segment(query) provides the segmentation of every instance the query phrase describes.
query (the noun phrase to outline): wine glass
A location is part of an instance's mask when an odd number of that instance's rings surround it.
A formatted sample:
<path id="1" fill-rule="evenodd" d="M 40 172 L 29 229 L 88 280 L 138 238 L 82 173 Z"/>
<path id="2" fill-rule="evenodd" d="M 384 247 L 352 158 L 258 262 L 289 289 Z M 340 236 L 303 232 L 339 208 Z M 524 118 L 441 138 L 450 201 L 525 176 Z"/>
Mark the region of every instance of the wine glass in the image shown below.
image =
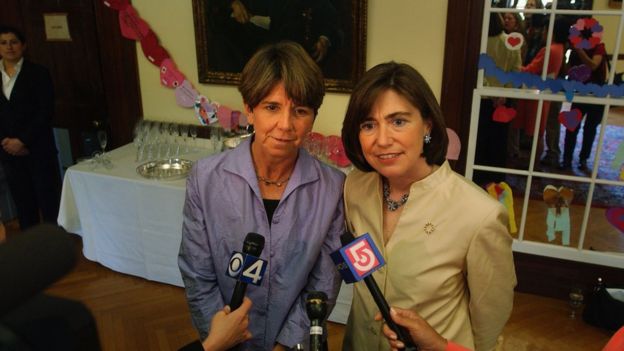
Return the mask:
<path id="1" fill-rule="evenodd" d="M 196 139 L 198 134 L 198 130 L 196 125 L 190 125 L 189 128 L 189 132 L 191 136 L 192 140 L 193 147 L 192 150 L 195 151 L 196 151 Z"/>
<path id="2" fill-rule="evenodd" d="M 106 146 L 107 146 L 107 134 L 105 130 L 98 130 L 97 133 L 97 139 L 98 139 L 101 150 L 101 154 L 104 155 Z"/>
<path id="3" fill-rule="evenodd" d="M 216 153 L 221 151 L 220 147 L 222 131 L 221 127 L 218 125 L 212 125 L 210 128 L 210 138 L 212 142 L 213 148 L 213 152 Z"/>
<path id="4" fill-rule="evenodd" d="M 179 125 L 175 123 L 170 123 L 168 128 L 170 143 L 173 149 L 172 150 L 172 155 L 173 157 L 174 148 L 175 150 L 175 157 L 179 157 L 179 138 L 178 140 L 179 134 Z"/>
<path id="5" fill-rule="evenodd" d="M 189 151 L 189 147 L 187 142 L 187 138 L 189 133 L 189 125 L 183 124 L 184 125 L 180 125 L 179 131 L 183 141 L 184 147 L 184 153 L 188 153 Z"/>
<path id="6" fill-rule="evenodd" d="M 581 288 L 575 287 L 570 290 L 569 297 L 569 305 L 571 309 L 570 316 L 571 320 L 576 318 L 577 309 L 578 310 L 582 307 L 584 298 L 583 291 Z"/>
<path id="7" fill-rule="evenodd" d="M 136 124 L 133 133 L 133 143 L 136 149 L 136 157 L 135 162 L 139 162 L 142 155 L 143 146 L 144 138 L 144 131 L 147 127 L 145 121 L 139 120 Z"/>

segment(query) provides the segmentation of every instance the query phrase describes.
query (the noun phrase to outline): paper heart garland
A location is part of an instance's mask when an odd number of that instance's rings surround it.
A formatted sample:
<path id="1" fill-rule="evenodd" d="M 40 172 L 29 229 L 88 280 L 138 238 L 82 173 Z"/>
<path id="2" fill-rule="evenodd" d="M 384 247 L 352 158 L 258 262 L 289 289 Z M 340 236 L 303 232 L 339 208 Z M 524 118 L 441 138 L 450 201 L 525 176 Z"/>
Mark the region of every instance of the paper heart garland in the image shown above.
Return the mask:
<path id="1" fill-rule="evenodd" d="M 502 84 L 510 84 L 514 87 L 518 88 L 524 85 L 530 88 L 539 88 L 540 90 L 549 89 L 554 93 L 563 91 L 567 101 L 571 102 L 575 95 L 582 95 L 593 94 L 596 96 L 609 96 L 615 98 L 619 98 L 624 97 L 624 84 L 617 85 L 615 84 L 605 84 L 601 85 L 591 84 L 585 84 L 581 82 L 562 79 L 558 79 L 546 78 L 543 82 L 540 76 L 522 72 L 507 72 L 499 68 L 496 64 L 493 58 L 484 53 L 479 56 L 478 68 L 484 70 L 487 77 L 494 77 Z"/>
<path id="2" fill-rule="evenodd" d="M 232 111 L 233 110 L 228 107 L 223 105 L 219 105 L 216 112 L 219 123 L 225 130 L 231 130 L 234 126 L 232 122 Z"/>
<path id="3" fill-rule="evenodd" d="M 497 122 L 506 123 L 510 122 L 512 120 L 516 117 L 517 112 L 514 108 L 503 106 L 505 105 L 499 105 L 495 110 L 492 119 Z"/>
<path id="4" fill-rule="evenodd" d="M 168 58 L 162 61 L 160 76 L 161 80 L 161 84 L 167 87 L 171 88 L 175 88 L 182 84 L 185 79 L 184 75 L 178 70 L 175 64 L 171 59 Z"/>
<path id="5" fill-rule="evenodd" d="M 105 6 L 109 7 L 116 10 L 122 10 L 126 8 L 129 4 L 129 0 L 104 0 L 103 2 Z"/>
<path id="6" fill-rule="evenodd" d="M 212 102 L 204 96 L 199 95 L 196 99 L 194 105 L 195 113 L 202 125 L 208 125 L 214 123 L 218 121 L 216 114 L 218 104 Z"/>
<path id="7" fill-rule="evenodd" d="M 150 30 L 140 41 L 143 53 L 148 60 L 156 66 L 160 67 L 162 63 L 165 59 L 170 58 L 169 54 L 164 48 L 159 45 L 158 39 L 154 32 Z"/>
<path id="8" fill-rule="evenodd" d="M 351 162 L 349 160 L 346 156 L 342 139 L 338 136 L 333 135 L 326 137 L 326 141 L 328 149 L 328 154 L 329 154 L 328 158 L 335 164 L 339 167 L 343 168 L 349 166 Z"/>
<path id="9" fill-rule="evenodd" d="M 624 233 L 624 207 L 618 207 L 616 208 L 609 208 L 606 212 L 605 214 L 609 223 L 619 230 L 623 235 Z"/>
<path id="10" fill-rule="evenodd" d="M 188 108 L 194 107 L 196 99 L 200 94 L 193 88 L 191 84 L 188 80 L 184 80 L 181 85 L 175 88 L 176 101 L 180 106 Z"/>
<path id="11" fill-rule="evenodd" d="M 568 131 L 573 132 L 579 125 L 583 117 L 581 111 L 577 108 L 568 111 L 560 112 L 558 118 L 559 122 L 564 126 L 565 126 Z"/>
<path id="12" fill-rule="evenodd" d="M 505 46 L 510 50 L 520 50 L 524 42 L 524 37 L 521 33 L 513 32 L 508 34 L 505 40 Z"/>
<path id="13" fill-rule="evenodd" d="M 135 8 L 131 5 L 127 5 L 121 10 L 120 10 L 118 15 L 119 19 L 119 23 L 122 36 L 129 39 L 134 40 L 142 40 L 149 33 L 150 29 L 148 25 L 145 21 L 140 18 Z"/>

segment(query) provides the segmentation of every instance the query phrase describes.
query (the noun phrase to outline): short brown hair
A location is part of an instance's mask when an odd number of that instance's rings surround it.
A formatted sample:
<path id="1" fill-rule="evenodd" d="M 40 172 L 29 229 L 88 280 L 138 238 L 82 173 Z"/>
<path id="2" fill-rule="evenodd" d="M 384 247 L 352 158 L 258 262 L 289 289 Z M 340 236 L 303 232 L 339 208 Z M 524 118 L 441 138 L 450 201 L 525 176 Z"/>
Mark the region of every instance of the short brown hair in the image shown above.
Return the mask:
<path id="1" fill-rule="evenodd" d="M 374 170 L 364 157 L 359 139 L 360 127 L 361 123 L 369 117 L 372 107 L 381 93 L 391 90 L 403 97 L 420 111 L 423 119 L 431 124 L 431 142 L 424 144 L 423 153 L 427 163 L 440 165 L 445 161 L 448 143 L 448 137 L 441 109 L 433 93 L 424 78 L 413 68 L 405 63 L 387 62 L 378 65 L 367 71 L 355 87 L 350 98 L 342 129 L 342 138 L 347 156 L 355 167 L 367 173 Z"/>
<path id="2" fill-rule="evenodd" d="M 241 82 L 238 89 L 242 96 L 244 102 L 252 109 L 258 105 L 271 91 L 279 82 L 283 82 L 287 94 L 295 103 L 308 107 L 313 108 L 316 115 L 322 103 L 325 92 L 323 76 L 319 67 L 299 44 L 291 41 L 281 41 L 263 47 L 256 52 L 247 63 L 243 69 L 241 77 Z"/>

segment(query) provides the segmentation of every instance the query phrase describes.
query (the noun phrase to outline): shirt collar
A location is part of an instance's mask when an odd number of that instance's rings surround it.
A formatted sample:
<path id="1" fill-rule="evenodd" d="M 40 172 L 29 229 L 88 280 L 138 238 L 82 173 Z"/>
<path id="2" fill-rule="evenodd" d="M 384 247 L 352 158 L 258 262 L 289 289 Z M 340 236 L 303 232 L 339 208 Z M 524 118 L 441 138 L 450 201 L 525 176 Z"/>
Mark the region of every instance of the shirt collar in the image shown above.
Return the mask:
<path id="1" fill-rule="evenodd" d="M 15 71 L 16 70 L 15 76 L 17 76 L 21 70 L 24 60 L 23 56 L 18 62 L 15 67 Z M 5 70 L 4 66 L 4 62 L 3 59 L 0 59 L 0 72 L 4 73 L 3 74 L 8 76 L 8 75 Z"/>
<path id="2" fill-rule="evenodd" d="M 258 185 L 257 175 L 254 168 L 251 153 L 251 146 L 254 137 L 245 139 L 238 147 L 230 151 L 233 155 L 224 166 L 224 170 L 244 178 L 259 198 L 262 198 Z M 292 174 L 282 197 L 284 199 L 299 186 L 316 181 L 320 178 L 319 170 L 315 160 L 304 148 L 299 148 L 298 157 Z"/>

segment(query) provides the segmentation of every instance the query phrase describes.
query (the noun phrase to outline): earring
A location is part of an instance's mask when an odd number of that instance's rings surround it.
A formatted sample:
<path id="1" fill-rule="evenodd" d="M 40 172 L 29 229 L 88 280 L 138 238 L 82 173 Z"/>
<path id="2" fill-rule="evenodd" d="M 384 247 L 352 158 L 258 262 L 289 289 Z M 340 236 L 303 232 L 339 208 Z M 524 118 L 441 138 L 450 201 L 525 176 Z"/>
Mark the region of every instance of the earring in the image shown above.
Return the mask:
<path id="1" fill-rule="evenodd" d="M 429 144 L 430 143 L 432 138 L 431 138 L 430 134 L 426 134 L 424 137 L 424 142 L 425 144 Z"/>

